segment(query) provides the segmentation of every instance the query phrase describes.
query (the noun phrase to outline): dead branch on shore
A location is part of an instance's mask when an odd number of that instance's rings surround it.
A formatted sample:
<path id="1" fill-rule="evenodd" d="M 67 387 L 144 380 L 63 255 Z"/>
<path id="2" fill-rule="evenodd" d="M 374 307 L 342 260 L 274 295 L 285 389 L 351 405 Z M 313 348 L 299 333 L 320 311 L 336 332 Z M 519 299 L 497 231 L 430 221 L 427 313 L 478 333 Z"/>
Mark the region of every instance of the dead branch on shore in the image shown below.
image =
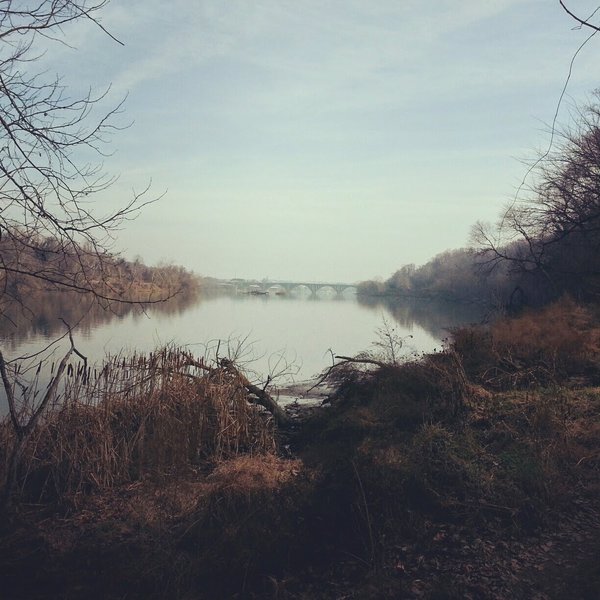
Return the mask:
<path id="1" fill-rule="evenodd" d="M 334 359 L 345 361 L 341 363 L 337 363 L 336 367 L 346 363 L 352 363 L 361 364 L 374 365 L 379 367 L 384 368 L 390 364 L 388 363 L 370 358 L 356 357 L 351 357 L 336 355 Z"/>
<path id="2" fill-rule="evenodd" d="M 240 382 L 254 398 L 250 398 L 250 401 L 260 405 L 267 409 L 273 416 L 276 422 L 280 426 L 289 425 L 290 419 L 285 412 L 265 389 L 262 389 L 250 382 L 244 374 L 239 371 L 239 370 L 231 360 L 224 358 L 220 360 L 220 365 L 229 373 L 238 379 Z"/>
<path id="3" fill-rule="evenodd" d="M 251 383 L 235 364 L 232 360 L 225 358 L 217 359 L 217 366 L 209 366 L 202 360 L 198 360 L 188 354 L 185 366 L 191 366 L 212 374 L 222 370 L 229 375 L 236 379 L 247 391 L 250 395 L 248 399 L 251 403 L 260 405 L 270 412 L 278 426 L 282 427 L 290 424 L 290 419 L 286 412 L 282 409 L 273 397 L 267 392 L 265 388 L 260 388 L 256 385 Z"/>
<path id="4" fill-rule="evenodd" d="M 315 384 L 308 389 L 305 393 L 307 394 L 331 378 L 332 374 L 352 364 L 372 365 L 380 368 L 381 369 L 390 366 L 387 363 L 371 358 L 363 356 L 351 357 L 340 355 L 335 355 L 332 353 L 332 360 L 341 362 L 334 362 L 331 366 L 327 368 Z"/>

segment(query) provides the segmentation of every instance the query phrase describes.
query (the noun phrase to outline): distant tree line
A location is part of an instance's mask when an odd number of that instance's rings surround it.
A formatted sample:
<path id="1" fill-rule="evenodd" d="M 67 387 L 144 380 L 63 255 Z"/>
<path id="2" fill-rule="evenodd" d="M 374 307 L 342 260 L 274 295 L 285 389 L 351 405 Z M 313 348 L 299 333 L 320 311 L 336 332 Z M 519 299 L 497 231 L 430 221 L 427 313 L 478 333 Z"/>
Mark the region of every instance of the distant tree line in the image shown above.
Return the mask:
<path id="1" fill-rule="evenodd" d="M 34 233 L 21 231 L 0 238 L 0 254 L 2 261 L 0 272 L 0 299 L 4 312 L 9 304 L 26 305 L 32 294 L 60 290 L 92 295 L 106 303 L 112 300 L 130 302 L 150 302 L 159 301 L 178 295 L 187 295 L 197 292 L 201 284 L 201 279 L 182 267 L 164 263 L 154 266 L 145 265 L 140 257 L 130 261 L 107 252 L 99 254 L 88 247 L 81 248 L 75 244 L 71 244 L 72 250 L 65 248 L 61 242 L 52 237 L 44 237 Z"/>
<path id="2" fill-rule="evenodd" d="M 504 210 L 496 225 L 477 223 L 473 231 L 474 248 L 446 251 L 419 267 L 405 265 L 384 282 L 367 281 L 360 284 L 358 293 L 372 295 L 389 295 L 440 298 L 455 300 L 483 301 L 510 307 L 544 304 L 566 293 L 582 301 L 598 301 L 600 292 L 600 97 L 596 92 L 593 103 L 577 110 L 574 127 L 552 132 L 556 141 L 552 150 L 535 161 L 530 170 L 534 176 L 534 184 Z"/>
<path id="3" fill-rule="evenodd" d="M 413 264 L 404 265 L 384 281 L 366 281 L 359 284 L 358 289 L 359 295 L 385 296 L 397 296 L 407 298 L 422 298 L 461 301 L 476 301 L 487 302 L 497 300 L 507 295 L 511 284 L 508 269 L 503 265 L 490 272 L 486 272 L 476 251 L 471 249 L 446 250 L 423 265 L 418 267 Z"/>

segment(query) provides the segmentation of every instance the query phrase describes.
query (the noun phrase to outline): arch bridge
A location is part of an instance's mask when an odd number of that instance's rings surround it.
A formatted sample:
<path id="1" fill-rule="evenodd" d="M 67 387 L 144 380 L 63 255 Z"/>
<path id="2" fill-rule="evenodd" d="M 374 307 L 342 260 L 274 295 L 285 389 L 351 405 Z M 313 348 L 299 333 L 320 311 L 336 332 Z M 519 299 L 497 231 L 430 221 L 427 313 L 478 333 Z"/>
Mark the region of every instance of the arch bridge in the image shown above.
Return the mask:
<path id="1" fill-rule="evenodd" d="M 310 291 L 311 295 L 315 295 L 321 291 L 326 290 L 333 290 L 338 296 L 347 293 L 356 293 L 356 286 L 352 284 L 342 283 L 294 281 L 247 281 L 235 280 L 230 283 L 236 286 L 237 291 L 263 293 L 280 290 L 286 293 L 290 293 L 295 290 L 306 289 Z"/>

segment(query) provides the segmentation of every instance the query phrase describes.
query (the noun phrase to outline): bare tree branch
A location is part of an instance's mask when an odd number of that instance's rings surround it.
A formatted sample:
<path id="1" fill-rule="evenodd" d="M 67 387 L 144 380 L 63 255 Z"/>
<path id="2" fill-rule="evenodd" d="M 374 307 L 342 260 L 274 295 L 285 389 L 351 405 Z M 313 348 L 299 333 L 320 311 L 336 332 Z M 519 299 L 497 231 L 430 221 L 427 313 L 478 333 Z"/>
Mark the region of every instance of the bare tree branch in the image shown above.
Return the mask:
<path id="1" fill-rule="evenodd" d="M 160 303 L 178 292 L 173 291 L 158 298 L 128 298 L 114 280 L 121 281 L 122 271 L 112 251 L 116 232 L 150 202 L 147 188 L 116 208 L 101 205 L 99 194 L 106 191 L 117 179 L 104 171 L 102 159 L 110 154 L 109 144 L 113 133 L 123 128 L 118 121 L 124 100 L 106 110 L 110 86 L 96 94 L 90 90 L 74 98 L 59 76 L 54 76 L 35 68 L 41 55 L 39 41 L 57 42 L 67 45 L 67 25 L 91 23 L 114 41 L 123 45 L 100 21 L 99 13 L 109 0 L 0 0 L 0 317 L 5 317 L 8 307 L 18 304 L 28 311 L 27 301 L 30 290 L 69 290 L 87 294 L 101 305 L 112 303 Z M 15 437 L 3 502 L 10 502 L 23 447 L 48 405 L 56 399 L 64 372 L 72 356 L 77 355 L 87 367 L 87 359 L 76 349 L 70 325 L 64 320 L 70 347 L 60 361 L 40 402 L 24 396 L 23 407 L 15 396 L 15 387 L 21 385 L 22 360 L 7 361 L 0 350 L 0 373 Z M 97 157 L 97 162 L 89 162 L 89 154 Z"/>
<path id="2" fill-rule="evenodd" d="M 570 10 L 566 6 L 563 0 L 559 0 L 560 4 L 566 13 L 582 25 L 590 28 L 597 32 L 600 31 L 600 27 L 598 27 L 592 24 L 587 20 L 581 18 L 576 15 Z"/>
<path id="3" fill-rule="evenodd" d="M 95 95 L 91 90 L 78 97 L 72 98 L 59 77 L 49 77 L 47 73 L 35 73 L 34 68 L 40 54 L 35 51 L 39 35 L 54 41 L 65 40 L 64 25 L 87 21 L 92 22 L 111 38 L 120 43 L 100 22 L 98 12 L 107 4 L 106 0 L 6 0 L 0 3 L 0 286 L 5 291 L 0 300 L 14 301 L 20 297 L 14 290 L 27 278 L 55 287 L 90 292 L 100 300 L 121 302 L 129 300 L 111 291 L 111 253 L 115 234 L 125 222 L 137 216 L 142 208 L 157 199 L 147 199 L 147 188 L 116 209 L 105 210 L 93 196 L 106 190 L 117 180 L 103 171 L 101 158 L 110 154 L 106 150 L 112 132 L 122 129 L 115 120 L 122 111 L 123 100 L 107 111 L 103 109 L 111 87 Z M 79 158 L 89 151 L 99 156 L 98 165 Z"/>

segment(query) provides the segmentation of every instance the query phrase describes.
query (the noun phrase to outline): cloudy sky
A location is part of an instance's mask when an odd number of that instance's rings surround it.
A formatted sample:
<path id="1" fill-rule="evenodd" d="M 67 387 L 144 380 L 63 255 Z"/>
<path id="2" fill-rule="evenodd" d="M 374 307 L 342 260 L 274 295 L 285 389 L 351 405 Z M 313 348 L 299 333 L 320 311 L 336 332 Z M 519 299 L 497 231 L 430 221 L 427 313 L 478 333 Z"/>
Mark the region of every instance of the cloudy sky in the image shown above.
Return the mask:
<path id="1" fill-rule="evenodd" d="M 473 222 L 493 219 L 513 196 L 527 169 L 523 163 L 548 143 L 548 130 L 574 53 L 590 32 L 577 29 L 555 0 L 440 0 L 432 3 L 413 0 L 171 0 L 112 0 L 101 16 L 103 25 L 125 45 L 115 43 L 97 28 L 81 24 L 65 32 L 72 48 L 54 44 L 44 59 L 74 90 L 112 84 L 111 99 L 115 102 L 128 95 L 120 122 L 133 124 L 112 138 L 113 155 L 104 163 L 110 172 L 121 175 L 117 184 L 96 201 L 109 205 L 124 201 L 151 180 L 154 194 L 167 193 L 125 228 L 116 242 L 128 258 L 139 255 L 147 262 L 173 261 L 206 276 L 351 281 L 389 275 L 404 263 L 421 263 L 445 249 L 466 246 Z M 600 83 L 600 34 L 583 49 L 576 60 L 560 120 L 568 123 L 570 105 L 583 102 Z M 584 17 L 593 12 L 598 1 L 571 0 L 566 4 Z"/>

